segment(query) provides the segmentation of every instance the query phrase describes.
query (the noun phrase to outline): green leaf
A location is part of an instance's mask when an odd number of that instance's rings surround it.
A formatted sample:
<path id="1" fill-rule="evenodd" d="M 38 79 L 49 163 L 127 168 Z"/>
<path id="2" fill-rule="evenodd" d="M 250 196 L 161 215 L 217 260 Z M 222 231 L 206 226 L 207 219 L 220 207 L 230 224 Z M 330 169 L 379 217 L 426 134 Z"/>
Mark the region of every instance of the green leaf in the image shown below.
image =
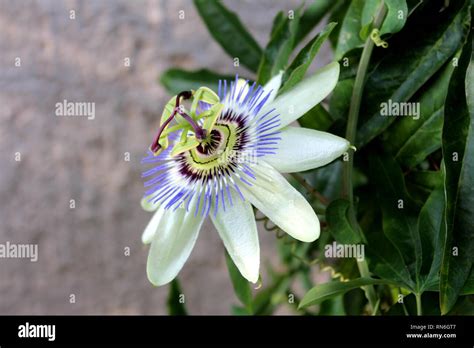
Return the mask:
<path id="1" fill-rule="evenodd" d="M 444 235 L 444 207 L 445 209 L 443 187 L 439 187 L 431 194 L 420 212 L 417 225 L 421 243 L 422 265 L 420 271 L 420 293 L 439 283 L 439 273 L 443 251 Z"/>
<path id="2" fill-rule="evenodd" d="M 272 36 L 263 53 L 263 55 L 258 68 L 258 78 L 257 80 L 260 85 L 263 85 L 270 80 L 270 78 L 279 73 L 279 71 L 284 69 L 292 52 L 294 45 L 300 17 L 300 9 L 296 10 L 292 19 L 286 17 L 284 21 L 276 19 L 274 22 L 274 27 L 272 30 Z"/>
<path id="3" fill-rule="evenodd" d="M 359 244 L 362 240 L 360 234 L 352 228 L 350 223 L 348 219 L 347 212 L 349 208 L 349 202 L 344 199 L 334 200 L 327 208 L 326 213 L 326 219 L 329 226 L 329 230 L 334 238 L 338 243 L 347 244 Z"/>
<path id="4" fill-rule="evenodd" d="M 297 33 L 296 32 L 295 44 L 301 42 L 321 20 L 335 4 L 335 0 L 314 0 L 311 5 L 308 6 L 301 17 Z"/>
<path id="5" fill-rule="evenodd" d="M 331 200 L 339 198 L 341 194 L 342 170 L 343 170 L 342 161 L 335 161 L 325 166 L 315 170 L 309 171 L 302 174 L 308 183 L 312 186 L 325 197 Z"/>
<path id="6" fill-rule="evenodd" d="M 321 104 L 317 104 L 316 106 L 311 109 L 298 119 L 300 126 L 305 128 L 309 128 L 322 131 L 327 131 L 332 124 L 333 120 L 331 116 Z"/>
<path id="7" fill-rule="evenodd" d="M 457 315 L 472 316 L 474 312 L 474 297 L 472 296 L 468 296 L 460 298 L 459 298 L 452 310 L 449 313 L 449 315 Z"/>
<path id="8" fill-rule="evenodd" d="M 339 35 L 337 45 L 335 51 L 335 60 L 339 60 L 344 57 L 344 54 L 354 48 L 363 46 L 363 40 L 359 37 L 359 33 L 361 29 L 361 21 L 362 13 L 364 5 L 364 0 L 354 0 L 351 1 L 346 13 L 343 21 L 339 30 Z"/>
<path id="9" fill-rule="evenodd" d="M 279 91 L 279 94 L 282 94 L 289 89 L 290 89 L 303 79 L 304 75 L 310 66 L 321 46 L 327 38 L 336 25 L 336 23 L 329 23 L 326 27 L 307 44 L 298 54 L 286 71 L 283 77 L 283 85 Z"/>
<path id="10" fill-rule="evenodd" d="M 414 277 L 416 286 L 415 291 L 419 286 L 419 281 L 418 277 L 421 269 L 421 241 L 416 227 L 417 211 L 416 207 L 408 195 L 406 191 L 403 175 L 399 167 L 392 157 L 388 155 L 382 156 L 372 156 L 370 160 L 371 179 L 377 188 L 377 193 L 382 210 L 383 220 L 383 230 L 384 234 L 391 242 L 398 252 L 403 260 L 405 266 Z"/>
<path id="11" fill-rule="evenodd" d="M 168 313 L 171 315 L 187 315 L 187 311 L 181 297 L 183 296 L 179 282 L 176 277 L 169 285 L 169 292 L 167 302 Z"/>
<path id="12" fill-rule="evenodd" d="M 262 51 L 258 44 L 240 21 L 237 15 L 226 8 L 220 1 L 214 0 L 194 0 L 194 3 L 199 13 L 212 36 L 232 58 L 239 58 L 239 61 L 253 72 L 257 71 Z"/>
<path id="13" fill-rule="evenodd" d="M 400 286 L 411 289 L 414 285 L 409 271 L 405 264 L 399 252 L 383 233 L 382 215 L 380 211 L 380 205 L 378 200 L 374 198 L 372 192 L 376 192 L 378 188 L 372 181 L 370 189 L 358 193 L 359 197 L 358 211 L 360 212 L 359 224 L 364 233 L 368 243 L 366 246 L 365 253 L 369 264 L 369 268 L 371 272 L 381 278 L 398 283 Z"/>
<path id="14" fill-rule="evenodd" d="M 246 308 L 237 306 L 232 306 L 231 311 L 232 315 L 239 316 L 248 316 L 249 314 L 248 310 Z"/>
<path id="15" fill-rule="evenodd" d="M 407 174 L 406 179 L 410 181 L 410 183 L 423 187 L 430 191 L 431 191 L 437 187 L 441 186 L 443 183 L 443 176 L 441 171 L 414 171 Z"/>
<path id="16" fill-rule="evenodd" d="M 387 8 L 387 14 L 382 25 L 380 29 L 380 34 L 382 35 L 390 33 L 396 33 L 400 31 L 405 25 L 408 14 L 408 9 L 406 0 L 383 0 L 385 5 Z M 379 7 L 382 0 L 367 0 L 364 5 L 361 23 L 363 27 L 368 25 L 372 23 L 376 12 Z"/>
<path id="17" fill-rule="evenodd" d="M 331 10 L 329 17 L 328 22 L 335 22 L 339 24 L 331 34 L 330 34 L 329 38 L 332 48 L 335 49 L 337 45 L 340 32 L 343 21 L 347 11 L 351 3 L 351 0 L 339 0 L 335 2 L 334 6 Z"/>
<path id="18" fill-rule="evenodd" d="M 238 269 L 230 257 L 226 251 L 226 261 L 229 273 L 235 293 L 237 297 L 245 307 L 247 314 L 253 314 L 252 305 L 252 292 L 250 287 L 250 283 L 243 277 Z"/>
<path id="19" fill-rule="evenodd" d="M 407 190 L 412 198 L 417 200 L 417 202 L 421 203 L 425 202 L 434 189 L 443 185 L 443 173 L 440 171 L 410 171 L 405 177 Z"/>
<path id="20" fill-rule="evenodd" d="M 320 284 L 314 287 L 305 294 L 298 307 L 300 309 L 320 303 L 323 301 L 330 299 L 343 294 L 351 290 L 365 286 L 369 285 L 382 284 L 387 284 L 387 282 L 383 280 L 368 278 L 357 278 L 359 279 L 352 280 L 345 282 L 334 281 L 328 283 Z"/>
<path id="21" fill-rule="evenodd" d="M 160 80 L 161 83 L 169 93 L 175 95 L 182 91 L 193 89 L 195 90 L 203 86 L 208 87 L 214 91 L 218 91 L 218 83 L 219 79 L 224 80 L 234 80 L 236 76 L 224 76 L 205 69 L 193 71 L 187 71 L 179 69 L 169 69 L 162 74 Z"/>
<path id="22" fill-rule="evenodd" d="M 415 287 L 409 271 L 400 253 L 386 236 L 382 232 L 382 227 L 377 231 L 372 231 L 372 233 L 367 233 L 367 230 L 364 230 L 366 238 L 368 239 L 368 245 L 366 250 L 366 254 L 370 261 L 369 264 L 369 269 L 376 275 L 386 280 L 396 282 L 402 286 L 411 289 Z"/>
<path id="23" fill-rule="evenodd" d="M 330 99 L 329 110 L 332 116 L 336 119 L 346 119 L 349 108 L 351 98 L 354 84 L 354 79 L 346 79 L 344 80 L 340 80 L 333 91 Z"/>
<path id="24" fill-rule="evenodd" d="M 353 0 L 350 4 L 343 21 L 340 29 L 338 41 L 335 52 L 335 59 L 340 60 L 346 53 L 355 48 L 362 47 L 371 30 L 371 25 L 380 6 L 381 0 Z M 402 29 L 406 21 L 407 15 L 407 5 L 405 0 L 384 0 L 384 3 L 387 7 L 387 13 L 380 29 L 380 34 L 396 33 Z M 365 33 L 362 37 L 358 34 Z"/>
<path id="25" fill-rule="evenodd" d="M 274 36 L 280 29 L 281 27 L 285 25 L 286 19 L 285 13 L 282 11 L 281 11 L 277 13 L 273 20 L 272 27 L 270 35 L 270 38 Z"/>
<path id="26" fill-rule="evenodd" d="M 437 77 L 433 83 L 423 92 L 419 98 L 411 99 L 408 105 L 415 105 L 415 111 L 419 106 L 419 115 L 411 117 L 400 117 L 384 134 L 384 145 L 386 149 L 394 155 L 396 160 L 407 167 L 413 167 L 423 161 L 427 156 L 441 147 L 441 134 L 443 121 L 444 105 L 450 78 L 454 69 L 453 63 L 448 62 L 443 70 Z M 387 108 L 391 104 L 384 104 Z"/>
<path id="27" fill-rule="evenodd" d="M 461 295 L 474 295 L 474 265 L 471 269 L 470 273 L 461 291 Z"/>
<path id="28" fill-rule="evenodd" d="M 407 20 L 408 14 L 407 0 L 384 0 L 385 4 L 386 4 L 388 13 L 386 17 L 380 30 L 380 35 L 398 33 L 404 26 Z"/>
<path id="29" fill-rule="evenodd" d="M 455 303 L 464 284 L 471 270 L 474 252 L 474 240 L 472 230 L 474 223 L 474 154 L 474 66 L 472 55 L 472 32 L 462 52 L 459 64 L 452 77 L 449 88 L 445 106 L 445 115 L 442 138 L 442 148 L 444 160 L 445 172 L 446 228 L 446 239 L 440 277 L 440 303 L 442 314 L 448 313 Z"/>
<path id="30" fill-rule="evenodd" d="M 329 299 L 322 302 L 321 303 L 320 309 L 318 315 L 322 316 L 322 315 L 326 316 L 331 315 L 346 315 L 346 313 L 344 307 L 344 297 L 343 295 L 339 295 Z"/>
<path id="31" fill-rule="evenodd" d="M 424 11 L 418 11 L 399 34 L 394 36 L 384 58 L 369 75 L 366 84 L 361 109 L 365 111 L 361 116 L 361 126 L 357 134 L 356 146 L 360 148 L 385 130 L 397 117 L 381 116 L 381 102 L 387 102 L 390 98 L 395 103 L 407 102 L 443 65 L 462 45 L 469 31 L 470 21 L 468 6 L 462 6 L 460 9 L 461 1 L 452 4 L 440 14 L 435 6 L 426 6 Z M 426 28 L 432 28 L 428 32 Z"/>

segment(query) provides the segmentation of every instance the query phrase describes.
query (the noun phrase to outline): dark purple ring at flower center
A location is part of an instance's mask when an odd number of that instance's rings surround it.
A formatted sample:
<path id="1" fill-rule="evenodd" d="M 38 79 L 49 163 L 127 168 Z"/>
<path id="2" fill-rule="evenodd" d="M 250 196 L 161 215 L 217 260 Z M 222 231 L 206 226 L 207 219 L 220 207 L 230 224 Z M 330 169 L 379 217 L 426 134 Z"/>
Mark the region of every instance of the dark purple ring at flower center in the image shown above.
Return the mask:
<path id="1" fill-rule="evenodd" d="M 197 146 L 196 150 L 201 154 L 205 155 L 209 155 L 211 154 L 218 148 L 223 137 L 220 131 L 216 129 L 213 129 L 210 134 L 210 135 L 209 139 L 205 142 L 203 142 Z"/>

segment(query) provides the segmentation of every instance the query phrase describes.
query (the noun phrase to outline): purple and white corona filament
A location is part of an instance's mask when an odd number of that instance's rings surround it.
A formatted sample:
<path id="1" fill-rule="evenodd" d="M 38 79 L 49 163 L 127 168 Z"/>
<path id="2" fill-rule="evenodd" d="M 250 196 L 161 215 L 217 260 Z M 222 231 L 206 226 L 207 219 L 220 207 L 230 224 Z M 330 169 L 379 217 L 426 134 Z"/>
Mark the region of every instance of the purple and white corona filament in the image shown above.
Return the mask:
<path id="1" fill-rule="evenodd" d="M 207 215 L 212 211 L 215 216 L 219 209 L 226 210 L 226 206 L 233 206 L 231 188 L 237 192 L 240 199 L 245 199 L 240 189 L 241 185 L 252 186 L 257 178 L 252 167 L 258 162 L 259 158 L 276 153 L 278 149 L 280 118 L 273 108 L 264 113 L 259 113 L 273 91 L 265 91 L 254 83 L 249 86 L 247 81 L 243 82 L 236 77 L 235 82 L 219 81 L 218 97 L 224 102 L 224 107 L 206 140 L 195 148 L 175 156 L 171 156 L 172 143 L 179 141 L 181 134 L 172 135 L 170 147 L 156 157 L 150 149 L 142 163 L 155 165 L 150 169 L 144 172 L 142 176 L 149 179 L 144 183 L 147 190 L 145 194 L 149 203 L 162 205 L 167 209 L 173 210 L 182 205 L 188 209 L 193 209 L 195 214 Z M 200 109 L 204 111 L 209 108 L 208 104 L 200 102 Z M 189 206 L 195 197 L 195 207 Z"/>
<path id="2" fill-rule="evenodd" d="M 205 217 L 210 217 L 229 254 L 243 276 L 254 284 L 259 278 L 260 255 L 257 228 L 252 205 L 288 234 L 301 241 L 310 242 L 318 238 L 320 233 L 319 220 L 312 207 L 296 189 L 292 187 L 281 173 L 299 172 L 323 166 L 346 152 L 350 145 L 347 140 L 331 134 L 289 125 L 326 97 L 336 85 L 339 74 L 339 63 L 331 63 L 284 93 L 277 95 L 281 82 L 281 73 L 274 77 L 263 87 L 237 78 L 232 82 L 220 81 L 217 94 L 204 87 L 192 92 L 185 91 L 170 100 L 163 113 L 160 127 L 147 155 L 142 161 L 149 168 L 144 173 L 146 192 L 141 204 L 145 210 L 156 211 L 142 234 L 142 242 L 151 244 L 147 265 L 148 278 L 154 285 L 163 285 L 174 279 L 191 253 Z M 184 99 L 192 102 L 189 115 L 181 103 Z"/>

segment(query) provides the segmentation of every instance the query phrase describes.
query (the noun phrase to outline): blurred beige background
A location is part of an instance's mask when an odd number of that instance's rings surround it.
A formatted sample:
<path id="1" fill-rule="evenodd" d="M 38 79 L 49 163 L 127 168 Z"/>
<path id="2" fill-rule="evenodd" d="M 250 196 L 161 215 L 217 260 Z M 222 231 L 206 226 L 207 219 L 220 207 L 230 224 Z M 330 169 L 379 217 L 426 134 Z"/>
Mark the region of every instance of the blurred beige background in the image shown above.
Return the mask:
<path id="1" fill-rule="evenodd" d="M 0 0 L 0 243 L 38 243 L 40 259 L 35 263 L 22 259 L 0 259 L 0 314 L 164 314 L 168 287 L 155 288 L 148 282 L 145 272 L 147 248 L 141 244 L 140 235 L 152 215 L 141 210 L 139 202 L 143 192 L 140 161 L 156 130 L 157 118 L 169 96 L 156 80 L 160 73 L 173 66 L 188 69 L 207 67 L 226 74 L 243 73 L 250 76 L 244 69 L 234 69 L 231 58 L 213 41 L 189 0 L 93 1 L 14 1 Z M 180 275 L 189 312 L 193 314 L 228 314 L 232 304 L 237 304 L 226 269 L 222 244 L 212 225 L 206 224 L 191 256 Z M 271 0 L 245 1 L 224 1 L 228 7 L 237 12 L 261 45 L 266 43 L 273 17 L 280 10 L 289 10 L 299 5 L 301 1 Z M 55 117 L 55 104 L 64 100 L 95 103 L 96 119 Z M 262 262 L 277 263 L 274 236 L 264 231 L 260 234 L 262 245 Z M 185 10 L 185 20 L 178 19 L 179 10 Z M 131 58 L 131 67 L 124 67 L 125 57 Z M 75 199 L 76 209 L 69 209 L 70 199 Z M 70 9 L 75 11 L 76 19 L 69 19 Z M 15 67 L 15 58 L 21 58 L 21 67 Z M 126 152 L 130 152 L 130 162 L 123 160 Z M 75 295 L 76 303 L 69 303 L 71 293 Z M 130 247 L 130 256 L 123 255 L 126 247 Z M 15 161 L 16 152 L 21 153 L 21 161 Z"/>

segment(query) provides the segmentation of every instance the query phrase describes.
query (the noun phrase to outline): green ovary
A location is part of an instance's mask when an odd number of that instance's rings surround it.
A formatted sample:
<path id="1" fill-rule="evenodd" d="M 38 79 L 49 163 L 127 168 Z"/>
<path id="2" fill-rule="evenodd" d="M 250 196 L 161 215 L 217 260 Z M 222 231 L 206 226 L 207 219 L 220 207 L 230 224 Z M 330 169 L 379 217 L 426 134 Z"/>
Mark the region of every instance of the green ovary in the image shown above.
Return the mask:
<path id="1" fill-rule="evenodd" d="M 220 123 L 214 125 L 213 129 L 207 139 L 198 146 L 185 153 L 186 162 L 190 167 L 196 171 L 205 173 L 208 172 L 213 172 L 213 170 L 224 167 L 229 163 L 232 156 L 234 147 L 237 141 L 237 132 L 236 125 L 232 124 L 224 124 Z"/>

